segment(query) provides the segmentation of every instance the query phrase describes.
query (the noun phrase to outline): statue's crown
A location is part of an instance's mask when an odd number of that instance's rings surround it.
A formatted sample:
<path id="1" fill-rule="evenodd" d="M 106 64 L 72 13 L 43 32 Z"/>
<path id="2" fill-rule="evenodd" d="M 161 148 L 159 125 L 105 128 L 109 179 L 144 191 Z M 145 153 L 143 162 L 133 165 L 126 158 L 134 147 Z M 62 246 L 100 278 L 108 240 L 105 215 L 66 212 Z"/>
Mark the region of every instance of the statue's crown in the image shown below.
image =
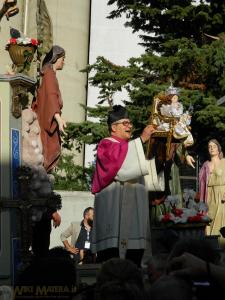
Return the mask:
<path id="1" fill-rule="evenodd" d="M 174 87 L 172 83 L 171 84 L 166 91 L 166 94 L 169 95 L 179 95 L 180 89 L 181 88 Z"/>

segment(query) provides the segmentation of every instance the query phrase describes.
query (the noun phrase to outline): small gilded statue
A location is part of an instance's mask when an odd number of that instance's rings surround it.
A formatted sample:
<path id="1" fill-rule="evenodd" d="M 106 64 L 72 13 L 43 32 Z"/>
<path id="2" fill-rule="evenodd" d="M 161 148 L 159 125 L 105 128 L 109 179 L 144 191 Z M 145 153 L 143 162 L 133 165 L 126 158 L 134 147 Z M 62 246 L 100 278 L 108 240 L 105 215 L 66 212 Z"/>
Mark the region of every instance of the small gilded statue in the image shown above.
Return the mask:
<path id="1" fill-rule="evenodd" d="M 180 102 L 178 97 L 179 93 L 179 89 L 175 87 L 171 84 L 169 88 L 166 91 L 165 97 L 160 101 L 158 103 L 157 109 L 159 114 L 164 118 L 157 118 L 156 131 L 169 131 L 171 128 L 171 124 L 173 124 L 173 136 L 177 139 L 181 139 L 185 147 L 191 146 L 194 143 L 192 135 L 190 131 L 189 126 L 191 122 L 191 114 L 192 110 L 191 107 L 186 111 L 184 112 L 183 104 Z M 174 119 L 172 123 L 167 121 L 169 116 L 169 120 Z"/>

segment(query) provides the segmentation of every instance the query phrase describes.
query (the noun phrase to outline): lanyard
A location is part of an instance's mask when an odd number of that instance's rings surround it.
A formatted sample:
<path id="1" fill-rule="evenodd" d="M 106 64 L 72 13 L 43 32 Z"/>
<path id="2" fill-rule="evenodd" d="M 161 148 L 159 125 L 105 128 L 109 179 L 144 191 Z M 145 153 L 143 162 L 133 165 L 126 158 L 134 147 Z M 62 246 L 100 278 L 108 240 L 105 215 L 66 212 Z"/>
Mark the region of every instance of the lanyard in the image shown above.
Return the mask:
<path id="1" fill-rule="evenodd" d="M 87 231 L 87 241 L 89 241 L 89 237 L 90 233 L 91 232 Z"/>

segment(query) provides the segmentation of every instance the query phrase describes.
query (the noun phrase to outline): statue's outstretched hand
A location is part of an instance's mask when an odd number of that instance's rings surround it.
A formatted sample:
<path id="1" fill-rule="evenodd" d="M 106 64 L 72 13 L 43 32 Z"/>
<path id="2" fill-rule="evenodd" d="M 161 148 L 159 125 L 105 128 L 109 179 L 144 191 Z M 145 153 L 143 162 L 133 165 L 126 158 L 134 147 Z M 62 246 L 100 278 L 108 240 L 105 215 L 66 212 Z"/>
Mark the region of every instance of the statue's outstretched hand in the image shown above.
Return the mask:
<path id="1" fill-rule="evenodd" d="M 64 129 L 67 127 L 66 122 L 60 115 L 61 114 L 57 113 L 55 115 L 55 120 L 57 121 L 60 132 L 66 135 L 66 133 Z"/>
<path id="2" fill-rule="evenodd" d="M 64 129 L 67 127 L 66 122 L 65 120 L 61 118 L 60 122 L 58 123 L 60 132 L 64 133 L 66 136 L 66 133 Z"/>
<path id="3" fill-rule="evenodd" d="M 194 158 L 190 155 L 188 155 L 184 158 L 186 158 L 186 161 L 187 165 L 188 165 L 195 169 L 194 162 L 195 164 L 195 162 Z"/>

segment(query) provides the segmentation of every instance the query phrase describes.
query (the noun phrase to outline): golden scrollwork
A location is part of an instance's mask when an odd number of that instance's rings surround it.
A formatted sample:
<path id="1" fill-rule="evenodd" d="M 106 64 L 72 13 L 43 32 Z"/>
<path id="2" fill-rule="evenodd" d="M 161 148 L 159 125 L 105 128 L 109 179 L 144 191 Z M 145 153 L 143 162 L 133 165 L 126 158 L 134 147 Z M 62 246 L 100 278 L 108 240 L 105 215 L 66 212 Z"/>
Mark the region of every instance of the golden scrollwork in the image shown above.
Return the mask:
<path id="1" fill-rule="evenodd" d="M 29 99 L 28 94 L 31 88 L 34 86 L 35 82 L 32 78 L 27 79 L 26 77 L 22 76 L 15 76 L 15 78 L 9 81 L 12 88 L 12 101 L 11 110 L 12 114 L 15 118 L 19 118 L 20 117 L 22 113 L 22 109 L 26 107 L 28 104 Z"/>

